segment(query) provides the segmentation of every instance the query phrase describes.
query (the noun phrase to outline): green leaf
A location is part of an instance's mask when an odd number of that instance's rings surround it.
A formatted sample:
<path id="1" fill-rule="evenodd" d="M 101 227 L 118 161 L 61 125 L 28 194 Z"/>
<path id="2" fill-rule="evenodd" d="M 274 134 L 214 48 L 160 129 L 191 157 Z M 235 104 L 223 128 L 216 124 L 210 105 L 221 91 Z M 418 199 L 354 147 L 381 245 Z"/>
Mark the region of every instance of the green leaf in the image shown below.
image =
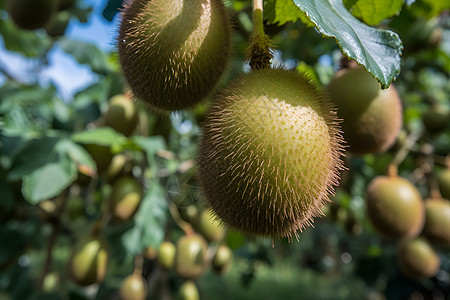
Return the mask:
<path id="1" fill-rule="evenodd" d="M 363 20 L 367 24 L 371 25 L 375 25 L 379 24 L 383 20 L 393 16 L 397 14 L 401 10 L 404 0 L 358 0 L 353 6 L 350 11 L 351 11 L 353 15 Z"/>
<path id="2" fill-rule="evenodd" d="M 99 48 L 91 44 L 86 43 L 79 41 L 72 40 L 64 38 L 58 42 L 60 47 L 67 53 L 71 55 L 81 64 L 85 64 L 89 65 L 94 72 L 101 74 L 106 74 L 111 71 L 109 66 L 108 61 L 106 54 L 102 52 Z"/>
<path id="3" fill-rule="evenodd" d="M 141 136 L 134 136 L 132 138 L 134 142 L 135 143 L 146 153 L 147 159 L 149 166 L 152 170 L 152 173 L 156 174 L 158 169 L 155 158 L 155 155 L 157 151 L 162 149 L 166 149 L 166 144 L 164 138 L 160 136 L 145 137 Z"/>
<path id="4" fill-rule="evenodd" d="M 279 27 L 289 22 L 295 22 L 300 19 L 304 23 L 312 27 L 314 25 L 306 16 L 303 12 L 295 8 L 295 4 L 290 0 L 268 0 L 265 4 L 264 17 L 268 20 L 269 24 L 273 24 L 278 23 Z"/>
<path id="5" fill-rule="evenodd" d="M 77 169 L 75 164 L 67 157 L 62 157 L 60 160 L 47 164 L 31 173 L 23 177 L 22 192 L 25 199 L 32 204 L 36 204 L 47 199 L 57 196 L 75 180 L 77 176 Z"/>
<path id="6" fill-rule="evenodd" d="M 122 239 L 124 247 L 126 248 L 128 252 L 134 255 L 141 253 L 146 247 L 151 246 L 157 249 L 164 238 L 164 230 L 168 206 L 165 191 L 156 181 L 153 181 L 148 188 L 137 213 L 134 218 L 135 226 L 129 230 L 124 234 Z"/>
<path id="7" fill-rule="evenodd" d="M 341 0 L 293 0 L 297 7 L 304 12 L 322 34 L 329 37 L 334 37 L 337 41 L 344 55 L 354 59 L 363 66 L 378 79 L 383 88 L 387 88 L 400 71 L 400 67 L 402 48 L 402 43 L 397 34 L 391 31 L 372 28 L 360 22 L 346 10 Z"/>
<path id="8" fill-rule="evenodd" d="M 5 48 L 11 51 L 19 53 L 27 57 L 35 57 L 42 56 L 51 48 L 52 44 L 51 40 L 49 39 L 47 35 L 39 35 L 35 32 L 26 30 L 22 30 L 18 28 L 11 22 L 0 19 L 0 35 L 4 41 Z"/>
<path id="9" fill-rule="evenodd" d="M 79 143 L 86 144 L 94 144 L 104 146 L 109 146 L 112 148 L 116 147 L 120 147 L 127 143 L 127 138 L 123 135 L 117 132 L 113 129 L 109 127 L 101 127 L 95 129 L 78 133 L 72 135 L 72 140 Z"/>

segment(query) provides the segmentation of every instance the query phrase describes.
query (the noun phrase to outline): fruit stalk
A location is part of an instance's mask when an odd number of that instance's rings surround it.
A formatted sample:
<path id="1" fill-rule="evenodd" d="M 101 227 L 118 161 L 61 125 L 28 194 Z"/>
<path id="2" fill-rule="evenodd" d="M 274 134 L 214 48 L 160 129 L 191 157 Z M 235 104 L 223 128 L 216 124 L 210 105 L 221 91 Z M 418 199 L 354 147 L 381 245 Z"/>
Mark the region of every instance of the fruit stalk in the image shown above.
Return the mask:
<path id="1" fill-rule="evenodd" d="M 264 69 L 270 67 L 270 61 L 273 57 L 272 52 L 270 49 L 272 46 L 271 42 L 268 36 L 264 33 L 263 18 L 263 0 L 253 0 L 253 32 L 250 37 L 251 44 L 247 51 L 247 56 L 250 62 L 249 63 L 252 69 Z"/>
<path id="2" fill-rule="evenodd" d="M 170 212 L 172 217 L 178 226 L 184 231 L 186 235 L 190 235 L 194 233 L 194 231 L 191 225 L 183 220 L 179 213 L 176 205 L 172 203 L 171 202 L 169 206 L 169 210 Z"/>
<path id="3" fill-rule="evenodd" d="M 391 162 L 390 165 L 399 166 L 407 156 L 415 142 L 420 138 L 421 134 L 418 132 L 411 132 L 407 137 L 405 141 L 401 147 L 396 154 L 394 158 Z"/>

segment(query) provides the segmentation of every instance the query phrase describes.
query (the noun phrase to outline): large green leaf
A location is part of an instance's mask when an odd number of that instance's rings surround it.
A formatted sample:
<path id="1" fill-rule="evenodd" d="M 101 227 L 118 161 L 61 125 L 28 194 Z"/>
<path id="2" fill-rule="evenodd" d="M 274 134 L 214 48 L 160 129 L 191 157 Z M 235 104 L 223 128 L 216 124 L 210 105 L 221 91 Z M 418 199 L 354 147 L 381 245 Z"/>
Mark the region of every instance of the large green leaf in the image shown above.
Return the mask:
<path id="1" fill-rule="evenodd" d="M 347 56 L 355 60 L 362 65 L 379 80 L 383 88 L 387 88 L 400 71 L 400 67 L 402 48 L 402 43 L 397 34 L 391 31 L 378 29 L 370 27 L 362 23 L 349 13 L 340 0 L 292 0 L 300 10 L 306 13 L 307 17 L 314 23 L 319 31 L 325 36 L 334 37 L 337 41 L 343 53 Z"/>
<path id="2" fill-rule="evenodd" d="M 165 191 L 156 181 L 153 181 L 148 188 L 137 213 L 134 218 L 135 226 L 126 232 L 122 237 L 123 244 L 129 253 L 135 255 L 143 252 L 146 247 L 151 246 L 157 249 L 164 238 L 164 227 L 166 221 L 167 209 L 168 208 Z"/>
<path id="3" fill-rule="evenodd" d="M 101 127 L 95 129 L 74 134 L 71 139 L 78 143 L 87 144 L 94 144 L 103 146 L 118 147 L 127 143 L 127 138 L 123 135 L 117 132 L 113 129 L 109 127 Z"/>
<path id="4" fill-rule="evenodd" d="M 300 19 L 303 22 L 308 25 L 315 26 L 306 16 L 303 12 L 295 8 L 295 4 L 290 0 L 268 0 L 265 4 L 264 12 L 265 11 L 264 17 L 269 21 L 269 24 L 273 24 L 277 23 L 280 27 L 281 26 L 288 22 L 294 22 Z"/>
<path id="5" fill-rule="evenodd" d="M 385 19 L 393 16 L 397 14 L 401 10 L 404 0 L 358 0 L 351 9 L 352 14 L 361 19 L 367 24 L 372 25 L 376 25 L 380 22 Z"/>
<path id="6" fill-rule="evenodd" d="M 31 173 L 23 177 L 22 193 L 26 200 L 32 204 L 36 204 L 47 199 L 57 196 L 75 180 L 77 176 L 77 169 L 75 164 L 67 157 L 63 156 L 57 161 L 47 164 Z"/>

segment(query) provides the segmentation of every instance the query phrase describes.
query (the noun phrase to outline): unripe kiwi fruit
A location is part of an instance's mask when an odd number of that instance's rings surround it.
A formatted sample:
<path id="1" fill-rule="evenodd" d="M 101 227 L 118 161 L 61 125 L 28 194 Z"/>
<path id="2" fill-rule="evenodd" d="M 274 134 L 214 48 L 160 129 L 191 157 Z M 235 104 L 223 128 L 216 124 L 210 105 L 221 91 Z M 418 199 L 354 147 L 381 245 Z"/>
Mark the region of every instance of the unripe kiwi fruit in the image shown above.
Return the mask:
<path id="1" fill-rule="evenodd" d="M 113 97 L 109 100 L 109 104 L 105 116 L 105 125 L 110 127 L 126 136 L 130 136 L 133 132 L 138 124 L 139 118 L 139 114 L 136 105 L 132 99 L 126 95 L 121 94 Z"/>
<path id="2" fill-rule="evenodd" d="M 226 233 L 225 228 L 221 224 L 221 222 L 213 212 L 209 211 L 204 211 L 200 214 L 199 223 L 199 230 L 208 241 L 219 241 L 223 239 Z"/>
<path id="3" fill-rule="evenodd" d="M 362 67 L 340 70 L 328 85 L 327 90 L 338 109 L 338 116 L 343 119 L 342 126 L 344 137 L 349 146 L 349 151 L 355 154 L 379 153 L 385 151 L 394 143 L 402 125 L 402 108 L 401 101 L 394 87 L 391 85 L 388 89 L 382 90 L 376 79 Z"/>
<path id="4" fill-rule="evenodd" d="M 423 233 L 430 241 L 439 245 L 443 245 L 450 246 L 450 201 L 439 198 L 434 198 L 432 199 L 427 199 L 425 204 L 426 212 L 425 224 L 424 226 Z"/>
<path id="5" fill-rule="evenodd" d="M 407 180 L 403 178 L 395 176 L 378 176 L 371 181 L 367 188 L 366 198 L 367 214 L 375 230 L 383 236 L 390 238 L 394 238 L 413 237 L 420 233 L 423 227 L 425 214 L 424 209 L 424 204 L 420 194 L 416 187 Z"/>
<path id="6" fill-rule="evenodd" d="M 179 291 L 179 300 L 198 300 L 200 299 L 199 292 L 194 282 L 189 280 L 182 284 Z"/>
<path id="7" fill-rule="evenodd" d="M 147 283 L 141 275 L 133 273 L 124 279 L 121 285 L 120 290 L 120 295 L 122 300 L 145 300 L 147 295 Z"/>
<path id="8" fill-rule="evenodd" d="M 113 158 L 113 154 L 111 153 L 111 149 L 109 146 L 93 144 L 83 144 L 83 146 L 88 152 L 92 157 L 92 158 L 95 162 L 97 167 L 97 173 L 102 174 L 107 171 L 111 162 Z"/>
<path id="9" fill-rule="evenodd" d="M 171 269 L 174 265 L 175 260 L 176 248 L 174 244 L 172 242 L 168 241 L 164 241 L 159 247 L 157 259 L 159 264 L 164 268 L 167 269 Z"/>
<path id="10" fill-rule="evenodd" d="M 341 167 L 342 142 L 335 114 L 325 96 L 306 76 L 293 71 L 278 69 L 255 70 L 236 79 L 223 91 L 210 111 L 204 124 L 204 130 L 198 159 L 199 169 L 199 182 L 207 203 L 221 220 L 229 227 L 236 229 L 251 236 L 288 237 L 296 236 L 298 231 L 313 222 L 313 217 L 321 215 L 321 210 L 338 178 L 338 171 Z"/>
<path id="11" fill-rule="evenodd" d="M 113 184 L 110 199 L 110 208 L 114 218 L 123 221 L 130 219 L 134 215 L 138 208 L 142 199 L 143 195 L 143 188 L 140 182 L 134 178 L 130 176 L 125 176 L 116 180 Z"/>
<path id="12" fill-rule="evenodd" d="M 450 168 L 448 168 L 446 169 L 441 171 L 438 175 L 438 181 L 440 192 L 442 195 L 442 197 L 446 199 L 450 199 Z"/>
<path id="13" fill-rule="evenodd" d="M 15 24 L 20 28 L 27 30 L 32 30 L 37 29 L 42 27 L 49 22 L 53 15 L 56 10 L 57 0 L 6 0 L 6 9 Z"/>
<path id="14" fill-rule="evenodd" d="M 397 263 L 401 271 L 407 276 L 413 279 L 429 278 L 435 276 L 440 267 L 440 258 L 436 252 L 426 239 L 419 237 L 417 238 L 407 239 L 400 242 L 397 249 Z"/>
<path id="15" fill-rule="evenodd" d="M 188 279 L 195 279 L 203 275 L 206 270 L 206 263 L 207 243 L 203 237 L 197 234 L 190 234 L 185 236 L 181 237 L 177 243 L 176 249 L 175 264 L 175 270 L 180 277 Z"/>
<path id="16" fill-rule="evenodd" d="M 223 274 L 228 272 L 231 266 L 233 258 L 233 254 L 231 250 L 228 246 L 224 245 L 220 245 L 217 249 L 215 254 L 212 260 L 212 264 L 213 270 L 220 274 Z"/>
<path id="17" fill-rule="evenodd" d="M 161 110 L 176 110 L 190 108 L 207 96 L 216 85 L 226 67 L 229 58 L 231 41 L 230 24 L 227 11 L 222 0 L 131 0 L 125 5 L 119 32 L 118 45 L 120 61 L 125 78 L 135 96 L 152 107 Z"/>
<path id="18" fill-rule="evenodd" d="M 69 274 L 73 281 L 80 285 L 85 286 L 102 282 L 106 274 L 108 255 L 105 245 L 98 237 L 92 236 L 79 241 L 75 246 L 69 260 Z"/>

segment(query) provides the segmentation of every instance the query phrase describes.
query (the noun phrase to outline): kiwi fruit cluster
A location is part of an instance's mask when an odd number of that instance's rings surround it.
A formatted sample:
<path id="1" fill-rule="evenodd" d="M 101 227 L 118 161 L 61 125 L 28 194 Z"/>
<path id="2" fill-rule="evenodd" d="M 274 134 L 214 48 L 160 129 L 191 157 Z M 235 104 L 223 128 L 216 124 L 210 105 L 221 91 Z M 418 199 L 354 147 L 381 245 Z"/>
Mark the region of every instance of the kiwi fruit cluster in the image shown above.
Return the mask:
<path id="1" fill-rule="evenodd" d="M 357 68 L 343 69 L 338 72 L 328 85 L 327 90 L 332 100 L 338 108 L 338 116 L 343 120 L 342 125 L 344 137 L 349 147 L 349 151 L 355 154 L 360 155 L 371 153 L 379 153 L 384 152 L 393 145 L 400 130 L 402 123 L 402 106 L 400 98 L 393 84 L 387 90 L 382 90 L 376 79 L 362 67 L 355 67 Z"/>
<path id="2" fill-rule="evenodd" d="M 229 84 L 220 94 L 213 105 L 205 120 L 198 161 L 199 182 L 208 205 L 225 225 L 252 236 L 281 237 L 289 237 L 296 236 L 298 231 L 311 224 L 314 217 L 322 214 L 321 210 L 338 178 L 338 172 L 341 167 L 342 139 L 336 115 L 325 95 L 304 75 L 297 72 L 278 69 L 260 69 L 242 75 Z"/>
<path id="3" fill-rule="evenodd" d="M 135 97 L 146 103 L 155 110 L 171 111 L 190 108 L 209 95 L 217 84 L 226 67 L 230 53 L 231 45 L 231 28 L 227 10 L 221 0 L 131 0 L 126 3 L 123 11 L 118 38 L 118 47 L 120 62 L 124 76 Z"/>

